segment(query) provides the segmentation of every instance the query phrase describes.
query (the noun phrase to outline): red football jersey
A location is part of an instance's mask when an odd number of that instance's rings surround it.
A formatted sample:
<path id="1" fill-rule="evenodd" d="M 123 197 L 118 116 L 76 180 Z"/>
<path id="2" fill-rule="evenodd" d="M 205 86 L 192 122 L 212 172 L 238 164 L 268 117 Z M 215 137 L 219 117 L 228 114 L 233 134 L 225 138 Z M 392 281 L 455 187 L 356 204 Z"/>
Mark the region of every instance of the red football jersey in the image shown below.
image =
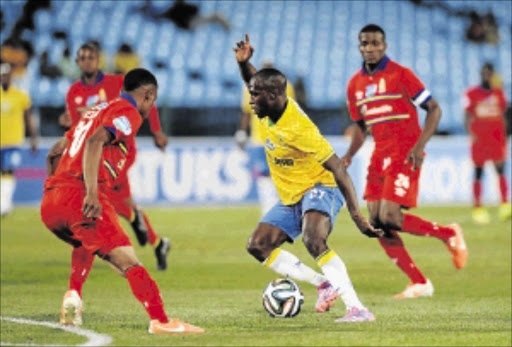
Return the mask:
<path id="1" fill-rule="evenodd" d="M 94 106 L 104 102 L 108 102 L 118 97 L 123 87 L 124 75 L 106 75 L 100 71 L 94 84 L 87 86 L 81 78 L 71 86 L 66 96 L 66 108 L 72 120 L 72 126 L 75 126 L 79 122 L 81 115 L 78 111 L 78 108 Z M 151 111 L 149 115 L 149 119 L 151 131 L 154 133 L 161 130 L 161 126 L 156 105 Z"/>
<path id="2" fill-rule="evenodd" d="M 367 73 L 363 66 L 350 80 L 347 89 L 347 104 L 351 118 L 355 121 L 364 120 L 366 125 L 370 128 L 376 144 L 381 148 L 385 147 L 391 149 L 412 146 L 417 140 L 421 132 L 416 107 L 425 105 L 431 98 L 431 94 L 420 80 L 411 70 L 392 61 L 385 56 L 371 75 Z"/>
<path id="3" fill-rule="evenodd" d="M 505 132 L 505 125 L 504 114 L 507 108 L 507 101 L 503 90 L 499 89 L 485 89 L 479 86 L 468 89 L 464 94 L 463 106 L 467 116 L 471 132 L 477 137 L 483 139 L 487 137 L 492 136 L 493 132 L 497 130 Z"/>
<path id="4" fill-rule="evenodd" d="M 55 174 L 47 179 L 46 187 L 68 185 L 77 186 L 84 186 L 82 164 L 85 145 L 85 140 L 91 136 L 98 128 L 104 127 L 115 136 L 112 142 L 104 146 L 101 159 L 98 180 L 101 185 L 109 185 L 126 170 L 126 161 L 130 156 L 130 152 L 135 150 L 134 138 L 143 120 L 136 108 L 135 100 L 128 94 L 122 93 L 120 97 L 108 103 L 102 103 L 89 110 L 84 114 L 79 123 L 67 132 L 68 144 L 64 151 Z"/>

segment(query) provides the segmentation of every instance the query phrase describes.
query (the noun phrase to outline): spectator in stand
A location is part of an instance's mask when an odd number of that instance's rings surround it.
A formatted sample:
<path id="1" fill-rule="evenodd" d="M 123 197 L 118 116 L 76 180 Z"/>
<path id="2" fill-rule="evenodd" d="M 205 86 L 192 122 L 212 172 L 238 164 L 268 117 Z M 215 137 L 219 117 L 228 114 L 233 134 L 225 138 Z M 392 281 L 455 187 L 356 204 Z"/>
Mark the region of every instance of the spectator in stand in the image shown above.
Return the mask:
<path id="1" fill-rule="evenodd" d="M 141 61 L 137 53 L 133 51 L 132 47 L 128 43 L 123 43 L 114 57 L 114 74 L 120 74 L 125 75 L 129 71 L 140 66 L 141 65 Z"/>
<path id="2" fill-rule="evenodd" d="M 75 80 L 79 78 L 80 76 L 80 72 L 75 62 L 72 58 L 71 55 L 71 51 L 68 45 L 65 49 L 63 55 L 57 64 L 57 65 L 61 72 L 63 76 L 71 80 Z"/>
<path id="3" fill-rule="evenodd" d="M 466 38 L 470 41 L 474 43 L 484 43 L 486 39 L 486 34 L 484 24 L 482 19 L 478 13 L 474 11 L 471 11 L 470 16 L 470 24 L 466 32 Z"/>
<path id="4" fill-rule="evenodd" d="M 11 36 L 4 41 L 0 50 L 0 58 L 2 62 L 10 64 L 12 68 L 11 77 L 11 83 L 16 86 L 20 86 L 25 81 L 23 81 L 26 75 L 26 69 L 30 60 L 33 55 L 33 49 L 30 43 L 15 36 Z"/>
<path id="5" fill-rule="evenodd" d="M 49 62 L 48 53 L 49 52 L 45 51 L 41 54 L 40 61 L 40 75 L 54 79 L 59 77 L 63 74 L 62 73 L 59 68 L 55 65 L 53 65 Z"/>

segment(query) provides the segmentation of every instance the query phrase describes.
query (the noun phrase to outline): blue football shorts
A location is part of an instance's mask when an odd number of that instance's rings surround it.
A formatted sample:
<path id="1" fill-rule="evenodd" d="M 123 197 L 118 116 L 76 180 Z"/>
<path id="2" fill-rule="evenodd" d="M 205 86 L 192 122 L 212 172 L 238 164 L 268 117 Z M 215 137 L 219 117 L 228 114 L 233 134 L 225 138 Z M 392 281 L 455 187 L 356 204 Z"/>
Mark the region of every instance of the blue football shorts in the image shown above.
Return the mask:
<path id="1" fill-rule="evenodd" d="M 20 166 L 22 159 L 21 152 L 20 148 L 14 147 L 9 147 L 5 148 L 0 148 L 0 167 L 2 171 L 14 170 Z"/>

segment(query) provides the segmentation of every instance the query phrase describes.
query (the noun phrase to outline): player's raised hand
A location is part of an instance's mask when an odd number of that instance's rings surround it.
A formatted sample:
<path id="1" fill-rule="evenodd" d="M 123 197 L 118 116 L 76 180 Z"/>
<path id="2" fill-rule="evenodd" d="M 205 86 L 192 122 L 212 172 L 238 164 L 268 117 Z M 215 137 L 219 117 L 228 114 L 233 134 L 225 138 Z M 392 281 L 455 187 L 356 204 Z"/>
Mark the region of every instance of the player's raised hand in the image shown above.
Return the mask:
<path id="1" fill-rule="evenodd" d="M 102 208 L 101 204 L 97 195 L 87 194 L 84 199 L 83 202 L 82 211 L 84 215 L 88 218 L 99 219 L 101 219 L 102 212 Z"/>
<path id="2" fill-rule="evenodd" d="M 354 222 L 362 234 L 363 234 L 371 238 L 380 237 L 384 236 L 384 232 L 383 230 L 374 228 L 365 217 L 360 214 L 356 215 L 352 215 L 352 218 Z"/>
<path id="3" fill-rule="evenodd" d="M 153 139 L 156 147 L 163 151 L 164 151 L 168 143 L 168 137 L 162 131 L 158 131 L 153 134 Z"/>
<path id="4" fill-rule="evenodd" d="M 415 170 L 421 167 L 424 159 L 424 149 L 416 145 L 409 151 L 409 152 L 405 161 L 405 164 L 411 164 L 413 169 L 414 170 Z"/>
<path id="5" fill-rule="evenodd" d="M 249 34 L 246 34 L 245 39 L 245 41 L 239 41 L 236 43 L 237 47 L 233 48 L 237 62 L 241 63 L 246 62 L 251 58 L 254 51 L 254 49 L 250 43 L 249 38 Z"/>

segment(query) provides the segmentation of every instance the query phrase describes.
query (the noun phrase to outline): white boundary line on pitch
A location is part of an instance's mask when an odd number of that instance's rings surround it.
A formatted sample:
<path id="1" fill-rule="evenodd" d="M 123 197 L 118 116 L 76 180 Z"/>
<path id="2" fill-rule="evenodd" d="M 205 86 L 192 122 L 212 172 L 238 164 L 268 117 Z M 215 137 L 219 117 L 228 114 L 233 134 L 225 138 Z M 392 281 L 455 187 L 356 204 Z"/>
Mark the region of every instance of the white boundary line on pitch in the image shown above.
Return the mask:
<path id="1" fill-rule="evenodd" d="M 72 333 L 78 335 L 86 337 L 89 340 L 85 343 L 78 346 L 105 346 L 111 343 L 113 340 L 111 336 L 103 334 L 99 334 L 93 331 L 80 328 L 76 327 L 64 326 L 53 322 L 30 320 L 32 319 L 18 318 L 6 317 L 0 316 L 0 320 L 22 324 L 41 326 L 45 326 L 53 329 L 57 329 Z M 38 345 L 30 343 L 28 344 L 13 344 L 5 342 L 0 342 L 1 345 L 32 346 L 45 346 L 43 345 Z M 54 343 L 47 346 L 56 346 Z"/>

